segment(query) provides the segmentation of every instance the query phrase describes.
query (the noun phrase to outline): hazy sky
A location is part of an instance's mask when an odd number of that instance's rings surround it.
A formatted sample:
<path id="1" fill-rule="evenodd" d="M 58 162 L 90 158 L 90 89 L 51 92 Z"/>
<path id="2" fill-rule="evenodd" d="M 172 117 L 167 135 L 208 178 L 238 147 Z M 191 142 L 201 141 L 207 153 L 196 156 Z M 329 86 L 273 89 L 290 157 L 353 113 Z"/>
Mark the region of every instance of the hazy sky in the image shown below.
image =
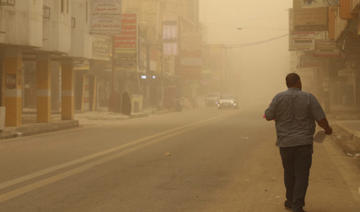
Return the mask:
<path id="1" fill-rule="evenodd" d="M 234 42 L 236 43 L 245 37 L 251 39 L 266 38 L 270 35 L 286 34 L 288 27 L 288 9 L 291 7 L 292 1 L 288 0 L 278 0 L 274 1 L 264 0 L 254 0 L 250 1 L 240 0 L 200 0 L 200 17 L 201 21 L 206 27 L 211 42 Z M 236 30 L 237 27 L 241 27 L 245 29 L 241 31 Z"/>
<path id="2" fill-rule="evenodd" d="M 274 1 L 266 0 L 253 0 L 249 1 L 241 0 L 200 0 L 200 18 L 206 30 L 208 43 L 225 43 L 230 45 L 237 44 L 241 44 L 259 41 L 274 37 L 288 33 L 288 10 L 292 5 L 292 1 L 288 0 L 278 0 Z M 239 87 L 239 92 L 245 102 L 255 102 L 265 104 L 269 102 L 275 93 L 285 89 L 284 78 L 289 71 L 290 64 L 288 46 L 288 37 L 269 43 L 250 47 L 228 50 L 230 55 L 229 60 L 234 71 L 240 72 Z M 237 30 L 238 27 L 244 28 L 241 31 Z"/>

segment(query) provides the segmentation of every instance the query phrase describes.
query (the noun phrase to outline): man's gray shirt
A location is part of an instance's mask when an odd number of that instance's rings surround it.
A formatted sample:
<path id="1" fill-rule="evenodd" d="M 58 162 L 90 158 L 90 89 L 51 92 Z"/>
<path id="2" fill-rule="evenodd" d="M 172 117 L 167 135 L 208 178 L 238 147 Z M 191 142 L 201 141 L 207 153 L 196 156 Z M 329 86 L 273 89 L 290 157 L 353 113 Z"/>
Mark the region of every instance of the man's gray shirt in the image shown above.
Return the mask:
<path id="1" fill-rule="evenodd" d="M 316 98 L 312 94 L 304 92 L 296 88 L 291 88 L 286 91 L 282 92 L 275 96 L 269 107 L 265 112 L 265 115 L 268 120 L 275 120 L 277 135 L 277 144 L 281 147 L 291 147 L 312 144 L 316 126 L 315 121 L 319 121 L 325 118 L 325 114 L 321 106 Z"/>

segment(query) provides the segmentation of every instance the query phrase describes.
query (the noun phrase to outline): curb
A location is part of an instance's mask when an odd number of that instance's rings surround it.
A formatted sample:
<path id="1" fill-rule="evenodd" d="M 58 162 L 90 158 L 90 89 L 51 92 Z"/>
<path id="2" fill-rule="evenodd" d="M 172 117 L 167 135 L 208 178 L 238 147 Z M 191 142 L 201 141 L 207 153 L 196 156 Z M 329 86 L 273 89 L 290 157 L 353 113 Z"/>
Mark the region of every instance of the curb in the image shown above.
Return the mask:
<path id="1" fill-rule="evenodd" d="M 76 128 L 82 125 L 80 120 L 71 120 L 69 121 L 60 121 L 52 123 L 39 123 L 20 127 L 5 131 L 0 132 L 0 144 L 2 140 L 3 140 L 20 137 L 24 136 L 28 136 L 45 133 L 59 131 L 69 129 Z M 153 114 L 159 115 L 164 114 L 170 113 L 171 111 L 166 110 L 163 110 L 159 111 L 154 111 L 151 113 L 138 113 L 132 114 L 126 118 L 122 118 L 117 120 L 123 121 L 132 119 L 143 118 L 147 117 Z"/>
<path id="2" fill-rule="evenodd" d="M 52 132 L 69 129 L 75 128 L 79 127 L 79 121 L 75 120 L 70 120 L 72 121 L 62 121 L 54 123 L 40 123 L 27 126 L 23 126 L 10 131 L 1 132 L 0 135 L 0 140 L 8 139 L 13 138 L 24 136 L 29 136 L 44 133 Z"/>

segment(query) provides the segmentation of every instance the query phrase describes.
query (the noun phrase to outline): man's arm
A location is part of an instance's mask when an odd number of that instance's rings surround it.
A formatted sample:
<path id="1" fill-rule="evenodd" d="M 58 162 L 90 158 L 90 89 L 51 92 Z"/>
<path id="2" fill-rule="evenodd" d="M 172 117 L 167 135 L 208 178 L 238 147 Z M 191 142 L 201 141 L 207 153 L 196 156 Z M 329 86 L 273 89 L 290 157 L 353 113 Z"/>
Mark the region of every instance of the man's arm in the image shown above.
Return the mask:
<path id="1" fill-rule="evenodd" d="M 328 120 L 326 118 L 325 113 L 322 108 L 320 104 L 316 98 L 312 95 L 311 96 L 311 112 L 316 121 L 320 127 L 324 129 L 326 134 L 329 135 L 331 135 L 333 130 L 332 129 L 329 124 Z"/>
<path id="2" fill-rule="evenodd" d="M 265 115 L 266 120 L 270 121 L 275 120 L 276 116 L 275 118 L 276 114 L 276 106 L 277 98 L 275 97 L 272 101 L 269 107 L 268 108 L 267 110 L 266 108 Z"/>

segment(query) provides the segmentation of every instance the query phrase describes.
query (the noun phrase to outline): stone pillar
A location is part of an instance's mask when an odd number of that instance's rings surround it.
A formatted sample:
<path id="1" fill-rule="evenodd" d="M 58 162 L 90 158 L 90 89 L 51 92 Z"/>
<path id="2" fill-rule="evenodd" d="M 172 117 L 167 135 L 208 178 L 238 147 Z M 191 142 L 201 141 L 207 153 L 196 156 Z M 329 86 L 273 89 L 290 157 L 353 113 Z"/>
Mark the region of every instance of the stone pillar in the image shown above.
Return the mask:
<path id="1" fill-rule="evenodd" d="M 52 76 L 51 83 L 51 88 L 52 86 L 51 93 L 51 97 L 52 101 L 51 103 L 52 111 L 60 112 L 61 110 L 61 105 L 60 107 L 61 99 L 61 95 L 60 97 L 61 89 L 61 84 L 60 79 L 61 79 L 60 75 L 61 71 L 61 67 L 59 63 L 57 62 L 52 62 L 51 65 L 51 78 Z"/>
<path id="2" fill-rule="evenodd" d="M 50 59 L 48 55 L 40 55 L 37 60 L 37 72 L 36 76 L 37 90 L 37 121 L 40 123 L 45 123 L 50 122 L 51 118 L 51 78 Z"/>
<path id="3" fill-rule="evenodd" d="M 91 79 L 91 89 L 90 100 L 91 98 L 90 103 L 91 111 L 96 111 L 97 103 L 97 80 L 96 76 L 92 76 Z"/>
<path id="4" fill-rule="evenodd" d="M 4 105 L 6 108 L 6 114 L 5 125 L 11 127 L 17 127 L 21 126 L 22 122 L 22 86 L 23 74 L 22 70 L 23 68 L 22 53 L 20 49 L 14 48 L 7 48 L 4 53 L 3 62 L 2 61 L 3 87 L 4 94 L 3 99 Z"/>
<path id="5" fill-rule="evenodd" d="M 62 120 L 73 120 L 74 118 L 74 89 L 73 82 L 74 76 L 73 69 L 73 65 L 71 60 L 67 60 L 62 63 L 62 78 L 61 76 L 62 82 L 62 104 L 61 116 Z"/>

